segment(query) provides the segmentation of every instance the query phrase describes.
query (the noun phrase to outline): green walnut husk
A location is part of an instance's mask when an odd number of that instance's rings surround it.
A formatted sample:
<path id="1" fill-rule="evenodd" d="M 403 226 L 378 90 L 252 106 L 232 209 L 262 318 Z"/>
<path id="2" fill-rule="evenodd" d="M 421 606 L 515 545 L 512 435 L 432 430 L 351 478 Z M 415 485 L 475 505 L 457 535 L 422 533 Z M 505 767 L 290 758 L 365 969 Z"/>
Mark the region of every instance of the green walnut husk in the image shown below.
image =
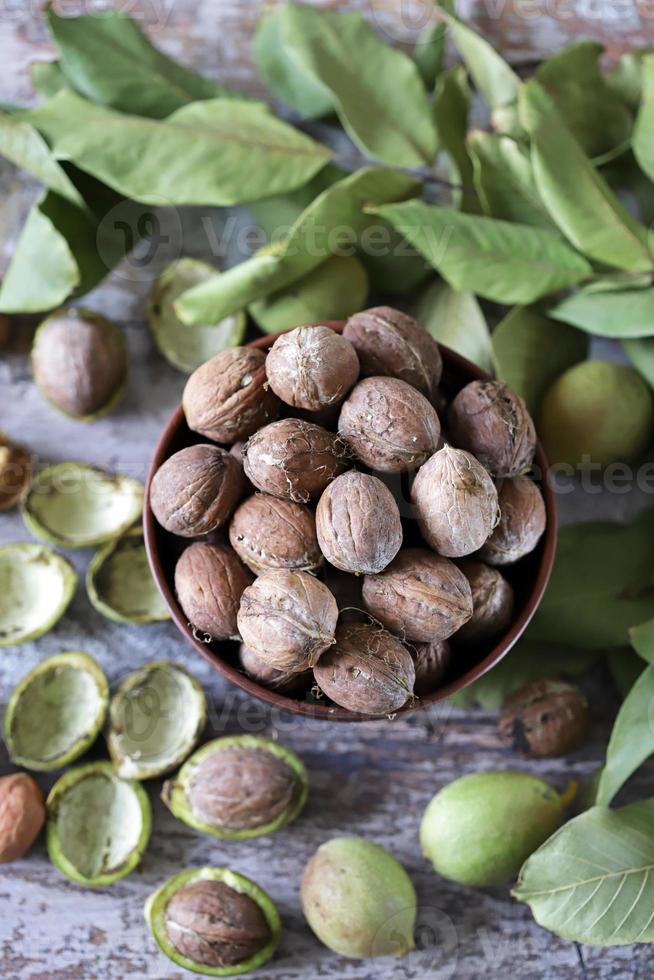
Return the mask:
<path id="1" fill-rule="evenodd" d="M 443 877 L 464 885 L 482 887 L 502 884 L 515 880 L 523 863 L 558 827 L 562 819 L 565 801 L 556 791 L 540 779 L 525 773 L 507 770 L 471 774 L 455 780 L 436 794 L 426 809 L 421 823 L 420 836 L 423 853 Z"/>
<path id="2" fill-rule="evenodd" d="M 145 906 L 145 918 L 159 949 L 175 964 L 189 971 L 209 976 L 231 976 L 240 975 L 253 971 L 268 962 L 274 954 L 280 941 L 282 929 L 280 918 L 273 901 L 263 889 L 249 879 L 225 867 L 202 867 L 177 874 L 149 897 Z M 270 931 L 270 939 L 254 956 L 235 965 L 214 967 L 202 964 L 183 955 L 172 943 L 166 930 L 166 908 L 177 892 L 184 887 L 201 881 L 220 881 L 235 891 L 247 896 L 255 902 L 262 913 Z"/>
<path id="3" fill-rule="evenodd" d="M 216 354 L 241 343 L 246 329 L 246 316 L 243 311 L 230 316 L 215 325 L 189 327 L 181 322 L 174 311 L 174 303 L 182 293 L 216 275 L 219 271 L 203 261 L 189 258 L 180 258 L 167 267 L 154 285 L 147 304 L 147 315 L 152 335 L 158 349 L 170 364 L 188 375 Z"/>
<path id="4" fill-rule="evenodd" d="M 614 462 L 631 462 L 640 458 L 651 443 L 654 432 L 654 398 L 649 387 L 635 369 L 608 361 L 590 360 L 571 367 L 548 389 L 541 404 L 538 431 L 551 464 L 564 464 L 583 469 L 592 464 L 607 466 Z"/>
<path id="5" fill-rule="evenodd" d="M 97 552 L 89 565 L 86 576 L 86 590 L 90 602 L 99 613 L 114 622 L 140 625 L 165 621 L 171 618 L 166 605 L 151 575 L 142 530 L 138 527 L 128 530 L 122 537 L 110 542 Z"/>
<path id="6" fill-rule="evenodd" d="M 20 682 L 11 694 L 4 719 L 5 740 L 11 759 L 17 764 L 36 771 L 48 771 L 62 768 L 80 757 L 95 741 L 105 720 L 109 699 L 109 686 L 103 671 L 89 655 L 79 652 L 57 654 L 41 663 Z"/>
<path id="7" fill-rule="evenodd" d="M 0 647 L 14 646 L 38 638 L 50 630 L 62 616 L 73 598 L 77 581 L 77 573 L 66 559 L 42 545 L 30 543 L 18 543 L 0 547 Z"/>
<path id="8" fill-rule="evenodd" d="M 107 472 L 91 466 L 74 462 L 65 462 L 44 469 L 35 478 L 23 506 L 23 518 L 28 529 L 40 538 L 66 548 L 80 548 L 100 545 L 121 535 L 141 517 L 144 491 L 142 484 L 131 478 Z"/>
<path id="9" fill-rule="evenodd" d="M 290 824 L 299 814 L 305 805 L 308 794 L 308 776 L 303 763 L 292 751 L 272 740 L 260 736 L 242 735 L 216 739 L 203 746 L 188 759 L 174 779 L 164 784 L 161 798 L 175 816 L 193 828 L 221 839 L 232 840 L 243 840 L 270 834 Z M 194 807 L 193 802 L 198 786 L 196 778 L 201 766 L 226 750 L 256 750 L 270 753 L 290 770 L 294 778 L 292 793 L 284 811 L 276 814 L 273 819 L 257 821 L 256 816 L 246 828 L 209 822 L 201 812 L 198 803 Z M 253 796 L 235 800 L 237 810 L 244 811 L 247 803 L 253 804 Z M 220 793 L 230 792 L 225 787 L 221 787 Z M 251 787 L 251 793 L 255 793 L 260 787 Z M 267 805 L 271 800 L 265 799 Z"/>
<path id="10" fill-rule="evenodd" d="M 205 695 L 199 683 L 182 667 L 166 661 L 157 661 L 149 664 L 126 677 L 111 700 L 107 736 L 107 745 L 117 773 L 121 778 L 142 780 L 161 776 L 177 768 L 194 748 L 206 724 L 207 706 Z"/>
<path id="11" fill-rule="evenodd" d="M 416 893 L 408 874 L 395 858 L 379 845 L 361 837 L 342 837 L 331 840 L 320 846 L 305 868 L 301 889 L 302 908 L 309 925 L 316 935 L 327 947 L 344 956 L 360 959 L 391 955 L 401 957 L 413 948 L 417 905 Z"/>
<path id="12" fill-rule="evenodd" d="M 336 255 L 329 258 L 309 274 L 286 288 L 252 304 L 247 309 L 264 333 L 273 333 L 308 323 L 345 319 L 355 312 L 365 307 L 368 294 L 368 278 L 364 266 L 356 256 L 342 256 Z"/>
<path id="13" fill-rule="evenodd" d="M 120 779 L 109 762 L 94 762 L 68 771 L 56 782 L 46 801 L 47 814 L 46 833 L 48 853 L 54 865 L 70 880 L 89 887 L 103 887 L 123 878 L 137 867 L 147 846 L 151 830 L 151 808 L 147 794 L 139 784 Z"/>
<path id="14" fill-rule="evenodd" d="M 114 323 L 93 310 L 80 308 L 66 308 L 55 311 L 43 320 L 34 334 L 31 356 L 34 379 L 42 395 L 52 407 L 69 418 L 86 423 L 93 422 L 109 414 L 123 397 L 127 384 L 129 369 L 129 359 L 123 331 Z M 95 341 L 89 345 L 88 336 L 80 342 L 79 331 L 87 328 L 93 329 Z"/>

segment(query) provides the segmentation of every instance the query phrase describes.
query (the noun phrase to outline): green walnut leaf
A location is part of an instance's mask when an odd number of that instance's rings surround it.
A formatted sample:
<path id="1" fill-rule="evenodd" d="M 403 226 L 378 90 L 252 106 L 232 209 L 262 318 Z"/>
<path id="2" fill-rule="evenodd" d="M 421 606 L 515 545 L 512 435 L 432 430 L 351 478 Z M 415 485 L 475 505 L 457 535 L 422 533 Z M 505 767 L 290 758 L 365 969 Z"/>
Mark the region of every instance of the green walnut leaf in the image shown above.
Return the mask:
<path id="1" fill-rule="evenodd" d="M 96 15 L 69 17 L 58 16 L 51 6 L 47 11 L 48 26 L 59 51 L 60 68 L 68 84 L 91 101 L 128 113 L 156 118 L 163 118 L 191 101 L 230 96 L 231 92 L 216 83 L 178 64 L 155 48 L 132 19 L 124 13 L 108 10 Z"/>
<path id="2" fill-rule="evenodd" d="M 183 294 L 176 303 L 176 310 L 183 322 L 193 325 L 216 321 L 294 283 L 320 265 L 334 252 L 339 250 L 332 229 L 345 228 L 356 236 L 369 227 L 370 219 L 361 211 L 365 204 L 399 199 L 421 191 L 421 183 L 398 171 L 381 168 L 368 168 L 356 172 L 325 190 L 297 219 L 286 239 L 256 254 L 251 258 Z M 345 242 L 351 249 L 352 241 Z"/>
<path id="3" fill-rule="evenodd" d="M 252 203 L 248 207 L 257 223 L 265 233 L 267 241 L 276 241 L 287 237 L 293 225 L 305 209 L 324 191 L 349 175 L 347 171 L 329 162 L 307 183 L 282 195 L 268 197 Z"/>
<path id="4" fill-rule="evenodd" d="M 231 206 L 289 190 L 308 181 L 329 160 L 330 151 L 275 117 L 262 104 L 226 99 L 213 99 L 188 104 L 161 121 L 123 114 L 95 105 L 68 91 L 61 91 L 45 105 L 24 115 L 47 137 L 58 159 L 66 159 L 130 199 L 155 205 L 210 204 Z"/>
<path id="5" fill-rule="evenodd" d="M 417 68 L 411 59 L 402 52 L 385 45 L 359 13 L 334 13 L 309 7 L 289 4 L 281 8 L 279 14 L 286 47 L 293 51 L 293 61 L 331 96 L 340 121 L 348 134 L 364 153 L 387 164 L 410 167 L 431 164 L 437 152 L 436 137 L 426 92 Z"/>
<path id="6" fill-rule="evenodd" d="M 493 356 L 490 333 L 485 317 L 474 294 L 459 292 L 453 289 L 445 282 L 438 281 L 433 283 L 424 291 L 415 308 L 415 315 L 425 328 L 437 341 L 454 350 L 475 363 L 489 373 L 493 373 Z"/>
<path id="7" fill-rule="evenodd" d="M 564 938 L 597 946 L 611 946 L 654 941 L 654 812 L 654 800 L 648 800 L 615 810 L 595 806 L 567 823 L 531 856 L 522 868 L 518 884 L 512 893 L 517 899 L 528 904 L 537 922 L 546 929 Z"/>
<path id="8" fill-rule="evenodd" d="M 467 139 L 468 151 L 473 163 L 475 185 L 484 213 L 491 217 L 516 223 L 552 229 L 554 224 L 538 193 L 528 152 L 516 141 L 506 136 L 476 130 L 469 133 Z"/>
<path id="9" fill-rule="evenodd" d="M 532 414 L 537 412 L 544 394 L 553 382 L 570 367 L 587 357 L 589 340 L 581 333 L 565 324 L 555 322 L 534 307 L 515 307 L 496 327 L 492 336 L 492 344 L 497 376 L 523 398 Z"/>
<path id="10" fill-rule="evenodd" d="M 67 79 L 61 67 L 59 61 L 34 61 L 30 66 L 30 75 L 33 86 L 37 93 L 43 97 L 49 99 L 60 91 L 70 87 Z"/>
<path id="11" fill-rule="evenodd" d="M 583 289 L 568 297 L 549 309 L 548 313 L 552 318 L 572 325 L 591 334 L 615 338 L 637 338 L 650 337 L 654 332 L 654 286 L 648 288 L 599 291 L 592 289 Z"/>
<path id="12" fill-rule="evenodd" d="M 521 121 L 531 138 L 531 154 L 535 180 L 540 196 L 554 221 L 574 246 L 590 257 L 609 266 L 634 271 L 650 270 L 653 266 L 646 229 L 630 215 L 595 168 L 561 117 L 553 101 L 537 81 L 533 80 L 522 87 L 520 98 Z"/>
<path id="13" fill-rule="evenodd" d="M 610 804 L 614 797 L 629 778 L 654 751 L 654 666 L 649 666 L 641 673 L 623 702 L 613 727 L 606 755 L 606 761 L 600 776 L 595 800 L 596 804 L 605 806 Z"/>
<path id="14" fill-rule="evenodd" d="M 449 28 L 454 41 L 478 90 L 492 109 L 498 109 L 516 102 L 521 84 L 519 77 L 489 42 L 471 28 L 460 21 L 447 10 L 445 4 L 440 2 L 438 12 Z"/>
<path id="15" fill-rule="evenodd" d="M 607 663 L 611 677 L 618 692 L 623 700 L 627 697 L 639 677 L 646 668 L 645 662 L 633 651 L 628 646 L 607 652 Z M 602 771 L 601 766 L 596 772 L 598 784 Z"/>
<path id="16" fill-rule="evenodd" d="M 625 645 L 629 640 L 628 630 L 634 625 L 654 617 L 654 510 L 646 510 L 631 525 L 609 522 L 593 522 L 564 527 L 559 534 L 557 555 L 550 583 L 530 629 L 530 638 L 538 641 L 566 644 L 584 649 L 605 649 Z"/>
<path id="17" fill-rule="evenodd" d="M 292 44 L 286 43 L 285 30 L 285 20 L 282 14 L 285 5 L 281 5 L 260 20 L 255 36 L 253 53 L 256 65 L 269 90 L 290 108 L 304 118 L 310 119 L 319 118 L 335 111 L 335 102 L 329 91 L 310 73 L 305 70 Z"/>
<path id="18" fill-rule="evenodd" d="M 0 311 L 6 313 L 42 312 L 59 306 L 72 294 L 86 292 L 106 275 L 108 270 L 97 252 L 97 224 L 87 213 L 54 192 L 48 192 L 32 207 L 14 250 L 11 262 L 0 287 Z"/>
<path id="19" fill-rule="evenodd" d="M 463 708 L 476 705 L 488 711 L 496 712 L 501 708 L 507 696 L 526 684 L 539 679 L 561 675 L 578 676 L 589 670 L 600 657 L 599 651 L 586 651 L 530 641 L 529 632 L 506 657 L 490 671 L 464 690 L 449 699 L 450 703 Z"/>
<path id="20" fill-rule="evenodd" d="M 654 46 L 645 46 L 624 53 L 615 68 L 605 76 L 606 83 L 623 101 L 630 108 L 635 111 L 639 109 L 643 90 L 643 60 L 648 55 L 654 54 Z"/>
<path id="21" fill-rule="evenodd" d="M 633 126 L 633 117 L 621 98 L 608 84 L 601 70 L 600 59 L 604 50 L 602 45 L 592 41 L 577 41 L 565 47 L 543 62 L 536 73 L 536 77 L 555 102 L 565 122 L 589 157 L 598 157 L 617 151 L 623 151 L 628 146 Z"/>
<path id="22" fill-rule="evenodd" d="M 642 101 L 635 125 L 633 143 L 633 151 L 639 165 L 650 179 L 654 181 L 654 54 L 648 54 L 643 59 L 643 86 Z"/>
<path id="23" fill-rule="evenodd" d="M 463 67 L 459 66 L 442 74 L 438 80 L 435 93 L 433 113 L 440 146 L 448 156 L 452 180 L 460 185 L 460 189 L 453 191 L 453 200 L 463 211 L 475 213 L 480 210 L 474 184 L 473 167 L 466 143 L 471 92 L 469 88 L 468 77 Z"/>
<path id="24" fill-rule="evenodd" d="M 592 270 L 587 261 L 567 245 L 555 232 L 477 216 L 461 214 L 450 209 L 429 205 L 421 201 L 413 200 L 371 209 L 389 220 L 428 260 L 455 289 L 464 292 L 469 291 L 500 303 L 511 304 L 528 304 L 551 292 L 579 282 L 588 277 Z"/>
<path id="25" fill-rule="evenodd" d="M 47 143 L 36 129 L 16 115 L 0 112 L 0 155 L 29 173 L 51 190 L 81 208 L 86 207 L 78 191 L 62 167 L 53 156 Z"/>
<path id="26" fill-rule="evenodd" d="M 645 379 L 652 388 L 654 388 L 654 338 L 643 338 L 641 339 L 631 339 L 623 341 L 622 345 L 632 364 Z"/>
<path id="27" fill-rule="evenodd" d="M 448 28 L 446 24 L 441 22 L 426 25 L 419 35 L 414 46 L 413 58 L 424 84 L 427 89 L 433 89 L 444 67 L 446 53 Z M 451 14 L 455 13 L 456 0 L 442 0 L 442 6 Z"/>
<path id="28" fill-rule="evenodd" d="M 629 633 L 632 646 L 638 655 L 649 664 L 654 665 L 654 618 L 630 629 Z"/>

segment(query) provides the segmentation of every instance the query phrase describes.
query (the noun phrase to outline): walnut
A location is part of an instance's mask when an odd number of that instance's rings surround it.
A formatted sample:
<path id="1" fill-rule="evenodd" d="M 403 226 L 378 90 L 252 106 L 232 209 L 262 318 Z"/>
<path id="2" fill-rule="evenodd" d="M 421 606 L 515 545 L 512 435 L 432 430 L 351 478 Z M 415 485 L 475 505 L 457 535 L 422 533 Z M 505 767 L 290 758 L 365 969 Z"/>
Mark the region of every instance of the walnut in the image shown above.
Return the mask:
<path id="1" fill-rule="evenodd" d="M 478 561 L 464 561 L 459 566 L 468 580 L 471 587 L 473 600 L 473 615 L 457 634 L 456 640 L 467 645 L 480 643 L 497 637 L 509 627 L 513 616 L 514 606 L 514 595 L 512 587 L 498 570 Z"/>
<path id="2" fill-rule="evenodd" d="M 45 820 L 45 809 L 43 793 L 33 778 L 25 773 L 15 773 L 0 778 L 0 865 L 14 861 L 24 856 L 29 850 L 40 832 Z"/>
<path id="3" fill-rule="evenodd" d="M 266 359 L 266 369 L 271 389 L 287 404 L 310 411 L 319 411 L 340 402 L 357 381 L 359 374 L 359 362 L 353 347 L 348 341 L 327 326 L 316 325 L 312 326 L 300 326 L 280 336 L 273 345 Z"/>
<path id="4" fill-rule="evenodd" d="M 314 675 L 321 690 L 337 704 L 349 710 L 371 715 L 389 715 L 401 709 L 412 696 L 415 679 L 415 669 L 411 655 L 397 638 L 380 626 L 361 623 L 340 625 L 336 632 L 336 644 L 323 654 L 314 668 Z"/>
<path id="5" fill-rule="evenodd" d="M 309 571 L 318 569 L 323 561 L 316 534 L 316 523 L 312 511 L 305 505 L 264 494 L 255 494 L 242 503 L 233 515 L 229 529 L 229 536 L 232 546 L 242 560 L 256 573 L 269 569 L 280 568 Z"/>
<path id="6" fill-rule="evenodd" d="M 268 664 L 243 644 L 240 645 L 239 657 L 241 666 L 248 676 L 263 686 L 287 695 L 300 695 L 309 688 L 313 676 L 310 669 L 299 673 L 276 669 Z"/>
<path id="7" fill-rule="evenodd" d="M 150 504 L 157 521 L 169 532 L 184 537 L 193 537 L 206 534 L 222 526 L 227 520 L 243 493 L 245 486 L 242 469 L 236 458 L 217 446 L 202 444 L 182 449 L 164 462 L 154 475 L 150 489 Z"/>
<path id="8" fill-rule="evenodd" d="M 32 476 L 32 458 L 27 449 L 12 442 L 4 433 L 0 432 L 0 511 L 8 510 L 22 502 L 30 487 Z"/>
<path id="9" fill-rule="evenodd" d="M 258 431 L 248 442 L 245 448 L 244 470 L 247 476 L 259 490 L 283 498 L 304 503 L 320 494 L 331 480 L 347 468 L 348 447 L 334 434 L 317 425 L 299 419 L 289 418 L 268 425 Z"/>
<path id="10" fill-rule="evenodd" d="M 390 631 L 409 641 L 431 642 L 447 639 L 456 632 L 471 618 L 473 610 L 471 589 L 464 574 L 448 559 L 424 549 L 411 548 L 402 550 L 388 568 L 378 575 L 369 575 L 364 578 L 363 598 L 366 609 Z"/>
<path id="11" fill-rule="evenodd" d="M 488 472 L 470 453 L 447 445 L 431 457 L 419 471 L 413 484 L 411 495 L 415 505 L 421 531 L 426 542 L 442 555 L 449 557 L 462 557 L 477 551 L 487 540 L 498 523 L 499 514 L 497 490 Z"/>
<path id="12" fill-rule="evenodd" d="M 265 354 L 257 349 L 246 347 L 234 347 L 221 352 L 195 370 L 187 381 L 183 396 L 183 408 L 189 428 L 214 441 L 229 444 L 247 438 L 268 422 L 277 418 L 279 411 L 279 401 L 276 395 L 268 389 L 265 367 Z"/>
<path id="13" fill-rule="evenodd" d="M 336 601 L 327 587 L 308 573 L 283 570 L 273 570 L 262 573 L 242 595 L 238 618 L 239 631 L 244 643 L 261 659 L 277 669 L 298 672 L 314 666 L 321 654 L 333 643 L 338 613 Z"/>
<path id="14" fill-rule="evenodd" d="M 383 472 L 401 472 L 417 468 L 437 449 L 440 435 L 440 423 L 435 410 L 422 394 L 402 380 L 385 377 L 370 377 L 358 383 L 343 404 L 338 425 L 339 433 L 348 444 L 358 459 L 371 469 Z"/>
<path id="15" fill-rule="evenodd" d="M 201 966 L 216 968 L 237 967 L 255 957 L 269 942 L 271 933 L 262 910 L 254 899 L 218 880 L 201 880 L 186 884 L 177 890 L 165 908 L 165 929 L 169 942 L 183 956 Z"/>
<path id="16" fill-rule="evenodd" d="M 479 557 L 494 567 L 512 564 L 529 554 L 535 549 L 546 527 L 546 512 L 543 497 L 537 485 L 530 478 L 519 476 L 502 481 L 499 493 L 500 521 L 493 533 L 481 550 Z"/>
<path id="17" fill-rule="evenodd" d="M 505 384 L 498 381 L 487 380 L 472 382 L 462 389 L 451 404 L 448 417 L 450 433 L 455 444 L 475 455 L 494 477 L 511 477 L 527 471 L 532 465 L 536 447 L 536 434 L 534 424 L 523 400 Z"/>
<path id="18" fill-rule="evenodd" d="M 446 640 L 417 644 L 413 645 L 416 681 L 414 690 L 417 696 L 422 697 L 434 692 L 441 683 L 449 665 L 452 653 L 450 643 Z"/>
<path id="19" fill-rule="evenodd" d="M 404 313 L 386 306 L 381 306 L 360 312 L 349 318 L 343 334 L 353 345 L 359 357 L 362 373 L 368 376 L 388 376 L 401 379 L 419 391 L 431 401 L 436 394 L 442 371 L 442 359 L 438 345 L 417 320 Z"/>
<path id="20" fill-rule="evenodd" d="M 380 480 L 370 475 L 351 471 L 338 477 L 323 492 L 316 509 L 316 529 L 321 550 L 330 563 L 341 570 L 354 573 L 376 573 L 382 571 L 393 559 L 401 547 L 403 534 L 399 510 L 392 494 Z"/>
<path id="21" fill-rule="evenodd" d="M 503 741 L 529 757 L 540 758 L 564 755 L 578 748 L 587 735 L 590 722 L 589 705 L 583 693 L 574 685 L 566 681 L 557 679 L 542 679 L 528 684 L 509 695 L 503 706 L 499 722 L 499 733 Z"/>
<path id="22" fill-rule="evenodd" d="M 179 602 L 192 628 L 205 634 L 210 640 L 224 640 L 238 638 L 237 616 L 239 605 L 243 591 L 254 579 L 229 546 L 196 542 L 185 549 L 175 567 L 175 587 Z"/>

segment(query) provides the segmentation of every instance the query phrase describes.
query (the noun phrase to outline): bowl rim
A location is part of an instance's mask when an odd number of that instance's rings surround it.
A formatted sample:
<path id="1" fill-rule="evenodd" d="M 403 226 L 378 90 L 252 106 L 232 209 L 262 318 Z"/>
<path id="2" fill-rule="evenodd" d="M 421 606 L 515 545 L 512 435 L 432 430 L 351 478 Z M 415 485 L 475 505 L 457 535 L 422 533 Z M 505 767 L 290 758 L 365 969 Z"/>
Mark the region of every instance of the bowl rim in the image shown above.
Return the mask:
<path id="1" fill-rule="evenodd" d="M 146 481 L 143 515 L 143 528 L 146 551 L 151 572 L 169 610 L 173 622 L 191 647 L 220 674 L 241 690 L 279 710 L 316 719 L 332 721 L 374 721 L 387 716 L 371 716 L 329 704 L 299 700 L 263 686 L 246 675 L 194 636 L 165 572 L 157 538 L 160 530 L 149 504 L 151 482 L 158 468 L 170 455 L 169 447 L 186 421 L 181 403 L 171 415 L 160 437 L 151 461 Z M 521 638 L 539 607 L 552 572 L 556 551 L 558 523 L 555 490 L 548 463 L 542 444 L 538 440 L 534 464 L 540 476 L 539 483 L 546 507 L 546 528 L 538 547 L 541 553 L 538 569 L 521 611 L 508 630 L 485 656 L 464 674 L 426 695 L 409 701 L 393 718 L 432 706 L 467 688 L 498 664 Z M 445 345 L 439 344 L 443 360 L 470 377 L 470 381 L 492 379 L 488 373 Z M 269 349 L 277 338 L 287 331 L 282 331 L 252 340 L 247 346 L 263 350 Z M 346 324 L 344 320 L 326 321 L 321 322 L 341 334 Z"/>

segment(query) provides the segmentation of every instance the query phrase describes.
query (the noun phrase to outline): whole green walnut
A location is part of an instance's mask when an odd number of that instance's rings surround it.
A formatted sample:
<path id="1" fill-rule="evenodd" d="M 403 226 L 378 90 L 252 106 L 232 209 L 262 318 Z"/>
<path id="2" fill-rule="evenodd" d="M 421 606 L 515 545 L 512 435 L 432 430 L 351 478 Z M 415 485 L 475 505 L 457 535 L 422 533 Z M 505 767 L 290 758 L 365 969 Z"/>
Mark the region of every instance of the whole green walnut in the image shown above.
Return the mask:
<path id="1" fill-rule="evenodd" d="M 246 735 L 215 739 L 197 750 L 184 764 L 175 778 L 163 784 L 162 799 L 174 815 L 193 828 L 221 839 L 236 840 L 248 839 L 274 832 L 295 819 L 305 804 L 308 792 L 308 781 L 305 768 L 297 756 L 279 743 L 266 738 Z"/>
<path id="2" fill-rule="evenodd" d="M 260 428 L 249 440 L 244 449 L 244 470 L 249 479 L 259 491 L 296 502 L 305 503 L 321 494 L 331 480 L 347 468 L 348 450 L 346 444 L 333 433 L 315 424 L 296 418 L 288 418 Z"/>
<path id="3" fill-rule="evenodd" d="M 319 411 L 339 403 L 356 382 L 359 375 L 359 362 L 353 347 L 344 337 L 325 325 L 309 325 L 298 327 L 281 335 L 274 343 L 266 358 L 266 370 L 270 386 L 279 398 L 288 405 L 310 411 Z"/>
<path id="4" fill-rule="evenodd" d="M 187 423 L 190 429 L 215 442 L 231 444 L 253 435 L 260 427 L 277 418 L 279 411 L 279 399 L 268 387 L 265 365 L 266 357 L 262 351 L 248 347 L 233 347 L 219 353 L 196 369 L 187 381 L 183 396 L 183 407 Z"/>
<path id="5" fill-rule="evenodd" d="M 93 311 L 68 309 L 56 312 L 42 322 L 35 334 L 31 353 L 34 378 L 38 387 L 49 402 L 64 413 L 80 421 L 93 421 L 113 408 L 124 389 L 127 380 L 128 356 L 122 332 L 116 325 Z"/>
<path id="6" fill-rule="evenodd" d="M 362 593 L 365 606 L 369 613 L 391 632 L 408 641 L 431 642 L 447 639 L 459 630 L 473 615 L 473 606 L 470 586 L 464 574 L 448 559 L 424 549 L 402 549 L 396 558 L 381 574 L 365 576 Z"/>
<path id="7" fill-rule="evenodd" d="M 412 697 L 415 680 L 415 668 L 410 653 L 397 638 L 380 626 L 363 623 L 349 623 L 338 627 L 335 637 L 336 643 L 322 655 L 314 668 L 314 676 L 321 690 L 338 705 L 352 711 L 370 715 L 389 715 L 401 709 Z"/>
<path id="8" fill-rule="evenodd" d="M 499 492 L 500 521 L 478 555 L 483 561 L 494 566 L 510 565 L 531 553 L 536 547 L 545 530 L 547 518 L 545 504 L 541 491 L 532 480 L 524 476 L 520 476 L 502 481 Z"/>
<path id="9" fill-rule="evenodd" d="M 383 571 L 396 555 L 402 545 L 403 533 L 399 510 L 392 493 L 377 477 L 355 471 L 350 471 L 336 478 L 325 490 L 320 498 L 316 511 L 316 528 L 320 549 L 329 562 L 340 570 L 357 574 L 376 573 Z"/>
<path id="10" fill-rule="evenodd" d="M 338 614 L 336 601 L 328 588 L 309 573 L 279 569 L 264 572 L 243 592 L 237 618 L 239 632 L 244 643 L 262 660 L 279 670 L 300 672 L 314 666 L 321 654 L 333 644 Z"/>
<path id="11" fill-rule="evenodd" d="M 306 866 L 301 883 L 301 899 L 303 912 L 312 930 L 324 945 L 347 958 L 364 959 L 385 955 L 403 956 L 413 948 L 415 923 L 417 912 L 417 897 L 411 880 L 399 862 L 382 847 L 361 837 L 342 837 L 333 839 L 320 846 Z"/>
<path id="12" fill-rule="evenodd" d="M 536 446 L 536 434 L 534 424 L 523 400 L 502 382 L 491 380 L 477 380 L 466 385 L 453 400 L 448 415 L 449 430 L 453 441 L 457 446 L 472 453 L 494 477 L 512 477 L 529 470 L 533 462 Z"/>
<path id="13" fill-rule="evenodd" d="M 464 561 L 459 564 L 471 587 L 473 602 L 473 615 L 457 634 L 456 641 L 466 645 L 478 644 L 496 637 L 508 628 L 512 620 L 514 608 L 514 595 L 512 587 L 498 570 L 478 561 Z"/>
<path id="14" fill-rule="evenodd" d="M 359 357 L 363 374 L 370 376 L 386 376 L 398 378 L 412 386 L 431 401 L 436 394 L 442 371 L 442 359 L 438 345 L 417 320 L 405 313 L 387 306 L 379 306 L 354 314 L 347 322 L 343 334 L 353 345 Z"/>
<path id="15" fill-rule="evenodd" d="M 425 696 L 437 690 L 445 675 L 451 660 L 452 654 L 451 646 L 447 640 L 412 644 L 410 648 L 413 652 L 415 671 L 415 694 L 419 697 Z"/>
<path id="16" fill-rule="evenodd" d="M 559 826 L 563 813 L 563 804 L 561 796 L 543 781 L 525 773 L 508 770 L 476 773 L 464 776 L 448 784 L 435 795 L 425 811 L 420 828 L 420 837 L 423 853 L 440 875 L 463 885 L 482 887 L 502 884 L 515 879 L 523 863 Z"/>
<path id="17" fill-rule="evenodd" d="M 551 464 L 565 464 L 582 469 L 594 464 L 605 466 L 618 461 L 628 462 L 638 459 L 650 445 L 654 428 L 654 402 L 651 390 L 636 370 L 616 363 L 599 360 L 590 360 L 576 365 L 564 373 L 548 390 L 541 405 L 538 424 L 539 434 Z"/>
<path id="18" fill-rule="evenodd" d="M 488 472 L 475 457 L 466 451 L 445 445 L 421 467 L 413 483 L 411 494 L 422 534 L 427 544 L 440 554 L 452 558 L 467 556 L 481 548 L 496 527 L 500 517 L 497 490 Z"/>
<path id="19" fill-rule="evenodd" d="M 389 377 L 370 377 L 358 382 L 343 404 L 338 423 L 339 434 L 350 447 L 355 456 L 367 467 L 380 472 L 405 472 L 421 466 L 437 449 L 440 436 L 440 421 L 434 408 L 424 395 L 403 380 Z"/>
<path id="20" fill-rule="evenodd" d="M 238 638 L 237 614 L 243 591 L 253 582 L 253 576 L 230 547 L 222 545 L 214 545 L 203 542 L 195 542 L 186 548 L 179 559 L 175 568 L 175 588 L 180 605 L 192 629 L 199 632 L 212 641 Z"/>
<path id="21" fill-rule="evenodd" d="M 245 484 L 242 467 L 234 456 L 219 447 L 207 444 L 200 444 L 185 448 L 174 454 L 161 465 L 153 477 L 150 488 L 150 505 L 157 521 L 170 533 L 183 537 L 194 537 L 208 534 L 225 524 L 234 508 L 243 494 Z"/>
<path id="22" fill-rule="evenodd" d="M 28 492 L 32 477 L 32 460 L 29 452 L 23 447 L 12 442 L 4 433 L 0 432 L 0 511 L 8 510 L 20 503 Z"/>
<path id="23" fill-rule="evenodd" d="M 318 544 L 314 514 L 308 506 L 267 494 L 257 493 L 247 499 L 237 508 L 230 522 L 229 531 L 230 543 L 239 556 L 252 571 L 259 573 L 268 569 L 283 568 L 293 570 L 314 571 L 322 565 L 323 558 Z"/>
<path id="24" fill-rule="evenodd" d="M 588 733 L 590 718 L 588 701 L 578 687 L 564 680 L 555 678 L 540 680 L 527 684 L 510 694 L 504 703 L 498 726 L 500 736 L 504 742 L 531 758 L 540 758 L 562 756 L 577 749 Z"/>
<path id="25" fill-rule="evenodd" d="M 33 778 L 26 773 L 15 773 L 0 778 L 0 865 L 14 861 L 22 857 L 28 852 L 42 828 L 45 821 L 45 806 L 43 793 Z"/>

